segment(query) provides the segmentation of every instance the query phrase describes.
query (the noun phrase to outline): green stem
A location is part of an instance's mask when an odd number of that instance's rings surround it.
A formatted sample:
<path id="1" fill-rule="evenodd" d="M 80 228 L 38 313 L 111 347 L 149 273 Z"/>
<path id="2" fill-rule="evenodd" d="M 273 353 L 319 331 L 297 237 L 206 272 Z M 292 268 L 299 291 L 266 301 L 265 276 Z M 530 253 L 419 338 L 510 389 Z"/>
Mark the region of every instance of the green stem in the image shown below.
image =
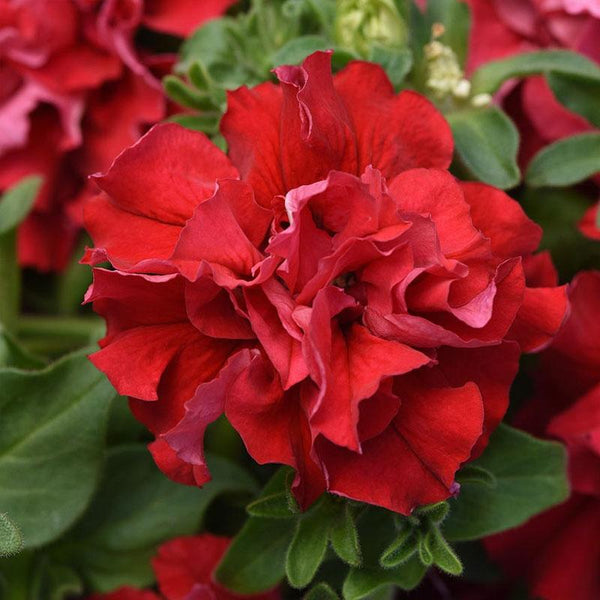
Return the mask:
<path id="1" fill-rule="evenodd" d="M 17 322 L 17 332 L 20 337 L 27 338 L 37 338 L 47 336 L 52 336 L 68 338 L 72 340 L 80 340 L 83 344 L 92 341 L 97 334 L 102 331 L 102 320 L 96 316 L 86 317 L 74 317 L 26 315 L 22 315 Z"/>
<path id="2" fill-rule="evenodd" d="M 19 310 L 21 293 L 21 273 L 17 261 L 16 238 L 16 231 L 12 230 L 0 236 L 0 324 L 10 331 L 14 331 Z"/>

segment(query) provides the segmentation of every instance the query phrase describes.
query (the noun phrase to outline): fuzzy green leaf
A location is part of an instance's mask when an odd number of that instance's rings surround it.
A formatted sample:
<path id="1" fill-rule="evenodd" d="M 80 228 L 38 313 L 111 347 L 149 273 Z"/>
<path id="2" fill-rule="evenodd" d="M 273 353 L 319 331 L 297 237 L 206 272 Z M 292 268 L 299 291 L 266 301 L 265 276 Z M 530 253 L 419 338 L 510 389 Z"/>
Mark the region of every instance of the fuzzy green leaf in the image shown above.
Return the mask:
<path id="1" fill-rule="evenodd" d="M 420 582 L 426 572 L 426 568 L 415 555 L 405 563 L 393 569 L 364 568 L 360 569 L 355 568 L 351 569 L 343 585 L 343 596 L 345 600 L 361 600 L 376 592 L 382 588 L 393 584 L 404 590 L 414 589 Z"/>
<path id="2" fill-rule="evenodd" d="M 339 600 L 339 596 L 337 594 L 327 583 L 322 582 L 312 587 L 303 597 L 303 600 Z"/>
<path id="3" fill-rule="evenodd" d="M 506 425 L 502 425 L 493 433 L 488 448 L 475 463 L 493 474 L 498 484 L 494 487 L 474 481 L 462 484 L 459 496 L 450 500 L 450 514 L 444 523 L 443 532 L 448 540 L 472 540 L 519 525 L 531 517 L 565 500 L 568 495 L 568 485 L 566 471 L 566 456 L 564 447 L 556 442 L 542 441 Z"/>
<path id="4" fill-rule="evenodd" d="M 10 518 L 5 513 L 0 513 L 0 557 L 5 557 L 14 555 L 22 550 L 24 543 L 21 532 L 18 526 L 10 520 Z"/>
<path id="5" fill-rule="evenodd" d="M 285 575 L 286 553 L 294 535 L 294 530 L 288 519 L 255 517 L 251 516 L 236 536 L 217 569 L 216 574 L 217 579 L 230 590 L 243 594 L 254 594 L 274 587 Z M 288 467 L 280 467 L 264 487 L 257 501 L 279 494 L 286 494 L 289 487 L 290 476 L 293 471 Z"/>
<path id="6" fill-rule="evenodd" d="M 324 559 L 328 541 L 328 531 L 331 514 L 322 500 L 314 506 L 298 520 L 296 531 L 287 552 L 286 561 L 286 574 L 289 582 L 293 587 L 300 588 L 306 587 L 313 579 L 317 570 Z"/>
<path id="7" fill-rule="evenodd" d="M 452 575 L 460 575 L 463 570 L 462 563 L 456 554 L 446 541 L 440 531 L 437 527 L 431 527 L 424 538 L 424 543 L 432 557 L 434 564 L 443 571 Z"/>
<path id="8" fill-rule="evenodd" d="M 52 540 L 65 531 L 82 513 L 90 501 L 96 486 L 103 459 L 104 437 L 109 407 L 114 391 L 104 376 L 95 369 L 83 354 L 74 354 L 39 372 L 27 372 L 10 369 L 0 369 L 0 421 L 11 425 L 0 429 L 0 509 L 8 513 L 21 530 L 26 548 L 36 547 Z"/>
<path id="9" fill-rule="evenodd" d="M 558 141 L 542 149 L 532 160 L 527 170 L 525 178 L 527 183 L 533 187 L 547 186 L 552 187 L 566 187 L 582 181 L 595 174 L 600 172 L 600 133 L 590 132 L 572 136 Z"/>
<path id="10" fill-rule="evenodd" d="M 356 526 L 352 509 L 348 503 L 344 503 L 343 507 L 335 513 L 331 520 L 329 535 L 331 544 L 333 549 L 340 559 L 352 566 L 360 566 L 361 562 L 361 550 Z"/>
<path id="11" fill-rule="evenodd" d="M 292 518 L 297 515 L 291 511 L 288 500 L 288 494 L 284 491 L 259 498 L 248 505 L 246 509 L 250 516 L 268 518 Z"/>
<path id="12" fill-rule="evenodd" d="M 401 530 L 396 538 L 384 552 L 380 558 L 380 565 L 385 568 L 393 568 L 403 564 L 417 551 L 417 538 L 411 526 L 409 526 Z"/>
<path id="13" fill-rule="evenodd" d="M 416 515 L 420 517 L 424 515 L 427 519 L 435 524 L 439 524 L 447 517 L 449 510 L 449 504 L 445 501 L 422 506 L 415 511 Z"/>
<path id="14" fill-rule="evenodd" d="M 294 533 L 293 529 L 288 521 L 283 519 L 265 519 L 257 517 L 251 517 L 234 539 L 216 572 L 216 579 L 231 591 L 242 594 L 253 594 L 265 591 L 273 587 L 283 578 L 285 571 L 286 552 Z"/>
<path id="15" fill-rule="evenodd" d="M 519 136 L 516 127 L 503 111 L 493 105 L 488 107 L 464 110 L 448 114 L 447 118 L 452 128 L 457 153 L 465 167 L 476 179 L 502 189 L 507 189 L 516 186 L 520 180 L 520 173 L 517 163 L 517 154 L 519 142 Z"/>

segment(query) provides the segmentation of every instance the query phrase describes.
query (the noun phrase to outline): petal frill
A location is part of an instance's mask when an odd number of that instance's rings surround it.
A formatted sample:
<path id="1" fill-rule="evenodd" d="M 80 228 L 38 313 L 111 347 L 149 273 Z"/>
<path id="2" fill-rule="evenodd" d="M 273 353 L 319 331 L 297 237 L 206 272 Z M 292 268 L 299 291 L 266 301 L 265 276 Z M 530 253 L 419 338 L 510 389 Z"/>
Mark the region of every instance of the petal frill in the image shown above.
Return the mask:
<path id="1" fill-rule="evenodd" d="M 398 414 L 386 430 L 363 444 L 362 455 L 324 441 L 317 441 L 317 451 L 326 472 L 329 491 L 343 496 L 381 506 L 407 515 L 418 505 L 436 502 L 448 498 L 453 492 L 454 476 L 461 464 L 469 458 L 473 446 L 482 433 L 483 409 L 481 396 L 475 383 L 467 383 L 463 387 L 430 389 L 423 387 L 403 386 L 399 393 L 401 404 Z"/>
<path id="2" fill-rule="evenodd" d="M 213 271 L 223 271 L 226 276 L 248 278 L 252 275 L 254 267 L 264 259 L 257 247 L 264 238 L 272 217 L 270 212 L 262 208 L 255 202 L 253 192 L 249 185 L 245 182 L 233 180 L 221 180 L 212 196 L 198 205 L 183 230 L 173 253 L 172 259 L 184 276 L 193 281 L 198 277 L 203 263 L 209 264 Z"/>
<path id="3" fill-rule="evenodd" d="M 249 368 L 242 373 L 231 389 L 226 404 L 226 416 L 242 438 L 250 455 L 260 464 L 275 462 L 290 465 L 296 470 L 296 477 L 291 487 L 300 506 L 305 510 L 325 489 L 325 483 L 320 467 L 316 464 L 312 454 L 312 439 L 307 418 L 302 407 L 304 396 L 314 393 L 308 381 L 298 385 L 287 391 L 282 389 L 279 377 L 267 361 L 256 355 Z"/>
<path id="4" fill-rule="evenodd" d="M 221 121 L 220 129 L 228 144 L 230 158 L 239 171 L 241 177 L 251 185 L 256 194 L 256 198 L 260 205 L 267 208 L 271 207 L 274 197 L 286 193 L 280 159 L 280 118 L 282 102 L 282 91 L 277 85 L 267 82 L 250 89 L 243 87 L 228 93 L 228 108 Z"/>
<path id="5" fill-rule="evenodd" d="M 366 327 L 356 324 L 345 328 L 334 318 L 340 311 L 352 306 L 351 299 L 336 288 L 327 288 L 317 295 L 304 342 L 304 350 L 311 372 L 311 377 L 318 384 L 319 392 L 310 407 L 309 418 L 313 438 L 320 434 L 336 445 L 360 452 L 360 442 L 358 430 L 359 404 L 375 394 L 382 380 L 391 376 L 404 374 L 432 362 L 430 357 L 401 343 L 382 339 L 371 334 Z"/>
<path id="6" fill-rule="evenodd" d="M 474 382 L 478 387 L 482 396 L 484 412 L 483 432 L 473 449 L 471 458 L 477 458 L 486 447 L 491 434 L 502 420 L 508 407 L 510 389 L 518 370 L 520 353 L 518 345 L 513 342 L 504 342 L 499 345 L 474 349 L 440 348 L 437 354 L 438 365 L 434 368 L 443 374 L 444 385 L 460 386 L 468 382 Z"/>
<path id="7" fill-rule="evenodd" d="M 439 111 L 422 95 L 409 91 L 404 91 L 396 95 L 383 69 L 378 65 L 359 61 L 351 63 L 334 78 L 336 89 L 350 115 L 358 146 L 358 173 L 370 165 L 380 170 L 388 180 L 404 171 L 415 167 L 447 169 L 452 161 L 453 139 L 449 125 Z"/>
<path id="8" fill-rule="evenodd" d="M 245 349 L 235 352 L 229 352 L 229 357 L 226 363 L 214 378 L 198 385 L 193 396 L 185 405 L 185 412 L 183 416 L 175 426 L 161 436 L 177 454 L 178 458 L 205 473 L 205 481 L 209 481 L 210 475 L 205 462 L 203 441 L 206 428 L 224 412 L 227 398 L 231 387 L 241 373 L 247 368 L 253 356 L 249 350 Z"/>
<path id="9" fill-rule="evenodd" d="M 490 241 L 491 247 L 494 254 L 503 258 L 508 258 L 532 253 L 538 248 L 542 235 L 541 227 L 528 218 L 518 202 L 512 199 L 503 191 L 485 184 L 476 182 L 460 182 L 466 202 L 470 205 L 472 222 Z"/>
<path id="10" fill-rule="evenodd" d="M 282 386 L 285 391 L 308 376 L 308 369 L 305 362 L 299 337 L 293 337 L 285 327 L 280 317 L 280 311 L 285 309 L 285 305 L 278 308 L 273 304 L 263 288 L 258 286 L 244 289 L 244 297 L 252 329 L 258 338 L 264 350 L 279 374 Z M 270 281 L 265 285 L 271 289 L 280 288 L 274 292 L 279 292 L 278 299 L 286 290 L 275 281 Z M 288 321 L 291 317 L 291 309 L 289 309 Z"/>
<path id="11" fill-rule="evenodd" d="M 275 69 L 283 94 L 280 128 L 282 142 L 280 148 L 284 184 L 288 190 L 326 178 L 329 172 L 333 170 L 345 171 L 357 175 L 358 169 L 356 140 L 349 116 L 345 106 L 335 91 L 331 71 L 331 52 L 315 52 L 306 58 L 301 66 L 282 66 Z"/>
<path id="12" fill-rule="evenodd" d="M 521 306 L 514 322 L 506 337 L 517 341 L 520 345 L 523 352 L 538 352 L 550 344 L 564 321 L 567 314 L 568 305 L 567 286 L 543 288 L 526 288 Z"/>
<path id="13" fill-rule="evenodd" d="M 389 182 L 389 190 L 397 205 L 400 212 L 415 213 L 426 216 L 430 215 L 435 224 L 442 252 L 446 255 L 455 255 L 481 243 L 482 239 L 481 235 L 471 222 L 470 209 L 458 183 L 450 173 L 440 170 L 411 169 L 400 174 Z"/>
<path id="14" fill-rule="evenodd" d="M 154 127 L 134 145 L 120 154 L 106 174 L 95 176 L 95 181 L 108 196 L 113 206 L 109 218 L 103 218 L 103 213 L 92 210 L 86 226 L 95 242 L 96 230 L 101 233 L 104 244 L 111 244 L 114 251 L 126 251 L 128 246 L 119 240 L 123 235 L 122 227 L 140 229 L 141 218 L 151 221 L 147 233 L 157 234 L 161 225 L 169 228 L 158 236 L 159 242 L 155 257 L 152 246 L 148 247 L 153 238 L 147 238 L 145 245 L 147 260 L 164 257 L 166 239 L 171 239 L 174 234 L 172 227 L 182 227 L 192 215 L 196 206 L 214 194 L 217 178 L 236 178 L 238 174 L 225 155 L 202 134 L 188 130 L 176 124 L 162 124 Z M 122 269 L 135 267 L 137 255 L 130 256 L 126 254 L 108 255 L 109 259 Z M 111 231 L 111 222 L 115 228 Z"/>

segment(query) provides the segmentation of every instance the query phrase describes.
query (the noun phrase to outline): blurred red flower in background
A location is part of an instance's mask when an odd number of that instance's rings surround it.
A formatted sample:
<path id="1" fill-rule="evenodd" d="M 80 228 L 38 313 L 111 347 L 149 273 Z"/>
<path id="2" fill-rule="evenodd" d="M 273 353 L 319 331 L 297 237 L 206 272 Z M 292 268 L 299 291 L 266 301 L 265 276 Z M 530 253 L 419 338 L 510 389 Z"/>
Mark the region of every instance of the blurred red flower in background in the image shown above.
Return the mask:
<path id="1" fill-rule="evenodd" d="M 231 592 L 215 581 L 214 572 L 230 543 L 228 538 L 205 533 L 197 536 L 180 537 L 166 542 L 160 546 L 156 555 L 152 560 L 152 565 L 161 596 L 149 590 L 141 590 L 129 587 L 123 587 L 111 593 L 93 595 L 87 600 L 170 600 L 237 600 L 244 598 L 251 600 L 277 600 L 280 596 L 279 591 L 275 590 L 261 594 L 240 596 Z"/>
<path id="2" fill-rule="evenodd" d="M 468 73 L 490 61 L 530 51 L 546 48 L 565 48 L 579 52 L 600 64 L 600 3 L 596 0 L 466 0 L 472 10 L 472 27 L 470 36 L 467 69 Z M 518 126 L 521 136 L 519 159 L 522 168 L 526 167 L 530 160 L 539 150 L 555 141 L 596 128 L 583 117 L 569 110 L 557 100 L 543 76 L 528 78 L 516 86 L 506 86 L 504 94 L 503 105 Z M 596 223 L 597 204 L 591 207 L 580 224 L 581 231 L 590 238 L 600 239 L 600 230 Z M 597 176 L 594 181 L 600 183 Z"/>
<path id="3" fill-rule="evenodd" d="M 594 600 L 600 597 L 600 536 L 600 419 L 600 327 L 597 316 L 600 310 L 600 272 L 581 272 L 574 279 L 570 290 L 571 312 L 563 328 L 541 358 L 537 393 L 533 401 L 524 407 L 517 419 L 516 424 L 535 433 L 559 439 L 567 445 L 572 493 L 567 502 L 536 517 L 523 526 L 487 539 L 486 544 L 493 558 L 501 564 L 509 575 L 526 579 L 534 596 L 546 600 L 562 600 L 566 598 Z"/>
<path id="4" fill-rule="evenodd" d="M 81 200 L 90 192 L 85 179 L 91 173 L 106 169 L 117 154 L 132 143 L 150 126 L 165 117 L 166 104 L 159 77 L 175 58 L 142 48 L 135 36 L 144 27 L 168 34 L 184 36 L 207 19 L 221 14 L 234 0 L 193 1 L 189 0 L 0 0 L 0 75 L 3 84 L 0 93 L 0 191 L 27 175 L 40 173 L 45 179 L 33 212 L 20 229 L 18 243 L 19 259 L 22 265 L 44 270 L 58 270 L 64 267 L 70 255 L 81 221 Z"/>
<path id="5" fill-rule="evenodd" d="M 542 232 L 505 193 L 483 184 L 457 182 L 446 170 L 452 159 L 452 137 L 446 121 L 426 99 L 410 91 L 396 95 L 381 67 L 356 61 L 332 78 L 329 53 L 317 52 L 306 59 L 302 67 L 278 67 L 279 86 L 269 83 L 232 92 L 221 128 L 230 148 L 230 159 L 201 134 L 173 125 L 159 125 L 117 159 L 107 174 L 95 179 L 103 192 L 87 204 L 84 219 L 97 247 L 85 255 L 89 264 L 109 260 L 118 271 L 97 270 L 87 298 L 107 321 L 107 334 L 92 361 L 131 402 L 132 411 L 158 436 L 151 449 L 160 468 L 179 482 L 204 484 L 209 478 L 203 457 L 202 438 L 207 425 L 224 412 L 256 461 L 289 464 L 298 472 L 292 488 L 304 508 L 325 490 L 408 514 L 416 505 L 439 501 L 458 491 L 453 476 L 462 463 L 479 454 L 505 411 L 520 352 L 544 348 L 561 324 L 566 306 L 565 288 L 527 286 L 525 270 Z"/>

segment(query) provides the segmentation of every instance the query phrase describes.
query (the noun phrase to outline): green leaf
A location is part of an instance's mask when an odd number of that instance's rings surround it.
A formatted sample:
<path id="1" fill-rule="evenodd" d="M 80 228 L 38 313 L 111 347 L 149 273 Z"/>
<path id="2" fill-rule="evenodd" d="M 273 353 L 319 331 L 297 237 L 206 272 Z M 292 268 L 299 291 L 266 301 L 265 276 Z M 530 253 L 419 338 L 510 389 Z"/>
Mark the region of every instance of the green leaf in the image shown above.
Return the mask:
<path id="1" fill-rule="evenodd" d="M 201 60 L 205 64 L 209 65 L 219 60 L 226 60 L 230 53 L 230 49 L 228 46 L 228 29 L 231 25 L 231 20 L 227 18 L 210 20 L 204 25 L 198 29 L 189 37 L 185 41 L 182 45 L 179 54 L 179 61 L 176 66 L 176 72 L 182 74 L 186 73 L 195 61 Z"/>
<path id="2" fill-rule="evenodd" d="M 30 597 L 39 600 L 67 600 L 81 595 L 84 591 L 83 583 L 75 571 L 69 567 L 64 565 L 53 564 L 47 560 L 42 560 L 35 575 L 30 592 Z"/>
<path id="3" fill-rule="evenodd" d="M 127 399 L 121 396 L 115 395 L 111 404 L 108 421 L 107 434 L 107 446 L 114 446 L 134 442 L 141 441 L 147 431 L 143 424 L 136 420 L 129 408 Z"/>
<path id="4" fill-rule="evenodd" d="M 494 474 L 497 484 L 494 488 L 479 482 L 464 482 L 458 497 L 450 500 L 450 514 L 444 523 L 443 530 L 445 537 L 450 540 L 472 540 L 519 525 L 531 517 L 565 500 L 568 495 L 568 485 L 566 471 L 566 454 L 563 446 L 555 442 L 543 441 L 505 425 L 500 425 L 491 438 L 489 446 L 475 464 Z"/>
<path id="5" fill-rule="evenodd" d="M 420 517 L 424 516 L 431 522 L 435 524 L 439 524 L 447 517 L 449 510 L 449 505 L 445 500 L 437 503 L 421 506 L 415 511 L 416 515 Z"/>
<path id="6" fill-rule="evenodd" d="M 0 369 L 0 421 L 11 425 L 0 429 L 0 510 L 6 511 L 21 529 L 25 548 L 40 546 L 59 536 L 82 514 L 92 497 L 103 461 L 103 447 L 108 410 L 114 391 L 104 376 L 95 369 L 85 356 L 76 353 L 39 372 L 27 372 L 10 369 Z"/>
<path id="7" fill-rule="evenodd" d="M 234 539 L 216 572 L 216 579 L 231 591 L 242 594 L 255 594 L 272 588 L 283 578 L 285 571 L 286 551 L 292 539 L 294 532 L 288 520 L 280 519 L 267 519 L 256 517 L 250 517 L 242 529 Z"/>
<path id="8" fill-rule="evenodd" d="M 338 557 L 351 566 L 360 566 L 362 560 L 360 546 L 357 529 L 354 520 L 354 515 L 352 509 L 346 501 L 341 508 L 332 516 L 329 532 L 329 536 L 332 547 Z"/>
<path id="9" fill-rule="evenodd" d="M 548 82 L 553 92 L 560 102 L 569 109 L 579 114 L 596 126 L 600 127 L 600 102 L 597 101 L 600 96 L 600 79 L 594 79 L 587 77 L 582 77 L 577 75 L 556 73 L 551 73 L 547 74 Z"/>
<path id="10" fill-rule="evenodd" d="M 10 520 L 10 518 L 5 513 L 0 513 L 0 557 L 4 557 L 11 556 L 18 553 L 22 550 L 24 543 L 21 532 L 18 526 Z"/>
<path id="11" fill-rule="evenodd" d="M 576 75 L 598 81 L 600 80 L 600 69 L 594 62 L 575 52 L 564 50 L 551 50 L 522 53 L 512 57 L 486 63 L 474 72 L 471 81 L 473 94 L 484 93 L 493 93 L 498 90 L 504 81 L 516 77 L 522 77 L 545 73 L 556 73 L 570 75 Z"/>
<path id="12" fill-rule="evenodd" d="M 180 485 L 169 480 L 158 470 L 145 446 L 141 444 L 128 444 L 115 447 L 108 451 L 106 470 L 98 492 L 85 515 L 53 553 L 56 560 L 77 566 L 87 580 L 99 591 L 106 591 L 121 585 L 146 585 L 152 582 L 152 574 L 148 560 L 160 543 L 173 537 L 192 534 L 199 529 L 208 508 L 217 496 L 227 493 L 254 493 L 257 485 L 241 468 L 220 457 L 208 456 L 207 460 L 213 479 L 202 488 Z"/>
<path id="13" fill-rule="evenodd" d="M 429 533 L 428 531 L 426 535 L 419 532 L 417 547 L 418 558 L 423 565 L 427 567 L 431 566 L 433 564 L 434 558 L 430 548 L 427 542 L 427 536 Z"/>
<path id="14" fill-rule="evenodd" d="M 397 534 L 394 522 L 394 513 L 375 507 L 367 507 L 362 514 L 358 522 L 359 537 L 363 556 L 363 567 L 351 569 L 343 584 L 343 595 L 346 600 L 360 600 L 392 584 L 406 590 L 413 589 L 420 582 L 426 570 L 416 555 L 397 567 L 386 569 L 381 568 L 379 561 L 383 553 L 391 544 Z"/>
<path id="15" fill-rule="evenodd" d="M 380 565 L 385 568 L 393 568 L 403 564 L 417 551 L 417 539 L 411 526 L 401 530 L 396 538 L 383 553 L 380 558 Z"/>
<path id="16" fill-rule="evenodd" d="M 426 572 L 426 568 L 415 555 L 402 565 L 393 569 L 379 569 L 373 568 L 351 569 L 343 584 L 343 596 L 345 600 L 361 600 L 376 592 L 382 588 L 393 584 L 404 590 L 414 589 L 420 582 Z"/>
<path id="17" fill-rule="evenodd" d="M 14 330 L 21 303 L 21 272 L 18 264 L 16 227 L 25 217 L 33 205 L 42 180 L 37 176 L 31 176 L 25 178 L 5 192 L 0 201 L 0 322 L 7 329 Z"/>
<path id="18" fill-rule="evenodd" d="M 457 473 L 456 478 L 460 484 L 469 483 L 477 483 L 491 487 L 496 487 L 497 483 L 495 476 L 489 471 L 476 464 L 471 463 L 466 465 Z"/>
<path id="19" fill-rule="evenodd" d="M 249 515 L 258 517 L 269 518 L 293 518 L 297 515 L 289 509 L 288 495 L 285 491 L 262 497 L 249 504 L 246 508 Z"/>
<path id="20" fill-rule="evenodd" d="M 206 94 L 197 91 L 189 86 L 177 76 L 173 75 L 168 75 L 163 78 L 163 84 L 166 94 L 174 101 L 182 105 L 196 109 L 210 111 L 214 109 L 214 105 L 212 101 Z"/>
<path id="21" fill-rule="evenodd" d="M 312 580 L 324 558 L 328 542 L 329 523 L 331 516 L 328 503 L 321 500 L 298 520 L 295 534 L 289 547 L 286 558 L 286 574 L 289 582 L 293 587 L 300 588 L 306 587 Z"/>
<path id="22" fill-rule="evenodd" d="M 291 39 L 273 54 L 271 61 L 274 66 L 283 65 L 293 65 L 301 63 L 307 56 L 318 50 L 326 50 L 331 47 L 331 43 L 328 39 L 321 35 L 306 35 L 300 37 Z"/>
<path id="23" fill-rule="evenodd" d="M 453 49 L 457 56 L 460 64 L 464 66 L 466 59 L 469 34 L 471 23 L 469 7 L 466 3 L 456 0 L 428 0 L 426 15 L 431 23 L 442 23 L 445 27 L 445 31 L 441 38 L 441 42 L 448 45 Z"/>
<path id="24" fill-rule="evenodd" d="M 590 205 L 588 198 L 572 188 L 537 188 L 525 187 L 519 199 L 528 216 L 542 227 L 543 235 L 541 249 L 550 251 L 556 266 L 559 272 L 561 281 L 568 281 L 579 271 L 585 269 L 597 269 L 600 262 L 600 244 L 596 241 L 584 237 L 578 229 L 578 223 Z"/>
<path id="25" fill-rule="evenodd" d="M 168 121 L 175 122 L 188 129 L 204 132 L 208 135 L 213 135 L 217 133 L 219 129 L 220 115 L 210 111 L 209 113 L 196 115 L 184 114 L 175 115 L 169 118 Z"/>
<path id="26" fill-rule="evenodd" d="M 5 192 L 0 201 L 0 236 L 16 228 L 30 211 L 33 205 L 42 182 L 42 178 L 34 175 L 22 179 L 15 185 Z"/>
<path id="27" fill-rule="evenodd" d="M 584 180 L 600 171 L 600 132 L 590 132 L 572 136 L 553 143 L 546 147 L 535 155 L 528 168 L 525 177 L 526 183 L 533 187 L 547 186 L 552 187 L 566 187 Z"/>
<path id="28" fill-rule="evenodd" d="M 273 587 L 282 579 L 285 573 L 286 552 L 294 534 L 294 528 L 288 519 L 255 517 L 251 516 L 237 535 L 222 560 L 216 572 L 216 578 L 229 589 L 242 594 L 251 594 L 263 591 Z M 286 494 L 289 487 L 290 476 L 294 471 L 288 467 L 280 467 L 266 484 L 257 501 L 279 494 Z"/>
<path id="29" fill-rule="evenodd" d="M 303 597 L 303 600 L 339 600 L 339 595 L 326 583 L 322 582 L 312 587 Z"/>
<path id="30" fill-rule="evenodd" d="M 22 369 L 38 369 L 44 366 L 44 361 L 30 353 L 19 345 L 13 336 L 2 328 L 0 324 L 0 367 L 12 367 Z"/>
<path id="31" fill-rule="evenodd" d="M 520 180 L 520 174 L 517 162 L 517 154 L 519 142 L 519 136 L 516 127 L 503 111 L 494 106 L 464 110 L 446 115 L 453 132 L 457 153 L 465 167 L 476 179 L 502 189 L 507 189 L 516 186 Z"/>
<path id="32" fill-rule="evenodd" d="M 412 53 L 409 49 L 385 48 L 378 46 L 373 46 L 371 53 L 370 60 L 379 64 L 384 68 L 392 84 L 397 88 L 401 85 L 412 68 L 413 62 L 413 57 Z"/>
<path id="33" fill-rule="evenodd" d="M 456 554 L 446 541 L 440 531 L 437 527 L 431 527 L 424 538 L 424 545 L 427 547 L 435 565 L 443 571 L 451 575 L 460 575 L 463 570 L 462 563 Z"/>

